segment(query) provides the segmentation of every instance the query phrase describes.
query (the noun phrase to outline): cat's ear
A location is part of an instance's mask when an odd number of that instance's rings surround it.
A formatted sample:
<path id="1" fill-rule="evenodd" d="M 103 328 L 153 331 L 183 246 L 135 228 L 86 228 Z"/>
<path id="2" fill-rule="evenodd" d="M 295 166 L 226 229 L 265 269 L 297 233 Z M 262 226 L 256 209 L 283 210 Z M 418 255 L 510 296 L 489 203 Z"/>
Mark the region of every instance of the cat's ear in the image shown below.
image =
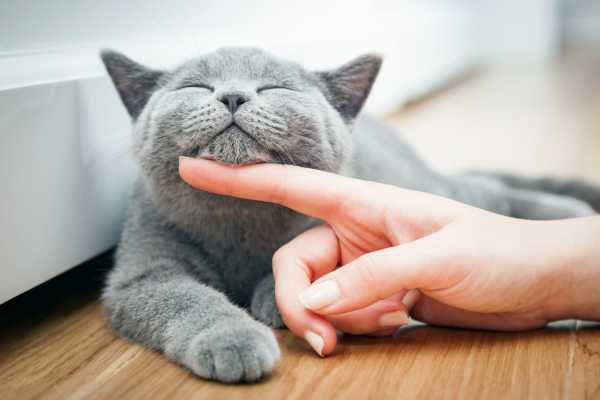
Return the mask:
<path id="1" fill-rule="evenodd" d="M 156 87 L 158 81 L 165 72 L 150 69 L 130 59 L 121 53 L 111 50 L 102 50 L 100 56 L 116 88 L 125 107 L 133 119 L 137 119 Z"/>
<path id="2" fill-rule="evenodd" d="M 316 72 L 317 77 L 324 86 L 324 92 L 325 96 L 328 100 L 341 115 L 346 120 L 352 120 L 357 116 L 367 98 L 380 69 L 382 62 L 381 56 L 374 54 L 365 54 L 349 62 L 334 70 L 328 71 Z"/>

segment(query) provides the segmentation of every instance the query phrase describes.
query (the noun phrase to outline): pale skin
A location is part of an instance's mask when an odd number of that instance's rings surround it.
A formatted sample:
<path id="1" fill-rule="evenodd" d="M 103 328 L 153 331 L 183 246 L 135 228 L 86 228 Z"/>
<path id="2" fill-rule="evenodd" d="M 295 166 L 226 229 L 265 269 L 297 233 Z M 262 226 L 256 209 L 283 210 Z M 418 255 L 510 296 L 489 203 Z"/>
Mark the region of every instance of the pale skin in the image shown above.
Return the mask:
<path id="1" fill-rule="evenodd" d="M 324 224 L 306 231 L 278 250 L 273 258 L 277 305 L 287 326 L 296 334 L 307 339 L 321 356 L 330 354 L 336 346 L 336 329 L 353 334 L 389 335 L 408 320 L 407 316 L 431 324 L 469 328 L 511 331 L 539 328 L 554 320 L 570 318 L 600 320 L 600 216 L 556 221 L 527 221 L 501 216 L 447 199 L 428 194 L 294 166 L 265 164 L 235 167 L 204 160 L 181 158 L 179 170 L 181 177 L 193 187 L 223 195 L 275 203 L 323 220 Z"/>

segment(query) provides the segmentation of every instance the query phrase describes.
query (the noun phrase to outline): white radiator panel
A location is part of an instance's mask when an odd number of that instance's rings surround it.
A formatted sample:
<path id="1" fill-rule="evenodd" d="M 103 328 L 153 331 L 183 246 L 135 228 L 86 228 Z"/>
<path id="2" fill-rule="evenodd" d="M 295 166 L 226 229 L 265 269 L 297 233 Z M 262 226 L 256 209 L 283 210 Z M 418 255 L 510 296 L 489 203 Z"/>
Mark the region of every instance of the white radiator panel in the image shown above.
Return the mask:
<path id="1" fill-rule="evenodd" d="M 79 81 L 65 82 L 10 90 L 0 92 L 0 192 L 0 258 L 2 273 L 0 281 L 0 303 L 113 246 L 119 234 L 128 192 L 135 168 L 129 153 L 129 122 L 108 80 L 103 77 Z"/>

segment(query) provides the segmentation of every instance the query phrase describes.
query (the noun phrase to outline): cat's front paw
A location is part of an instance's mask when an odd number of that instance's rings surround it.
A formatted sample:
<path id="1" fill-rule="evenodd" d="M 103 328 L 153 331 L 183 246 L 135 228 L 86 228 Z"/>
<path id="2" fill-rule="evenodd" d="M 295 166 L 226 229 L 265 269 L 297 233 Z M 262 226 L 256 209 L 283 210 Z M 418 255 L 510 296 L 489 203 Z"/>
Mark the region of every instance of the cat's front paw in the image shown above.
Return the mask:
<path id="1" fill-rule="evenodd" d="M 254 321 L 236 321 L 223 323 L 199 334 L 193 339 L 186 353 L 186 359 L 188 366 L 198 375 L 202 377 L 228 383 L 243 382 L 254 382 L 270 374 L 280 357 L 280 350 L 273 332 L 268 328 Z"/>
<path id="2" fill-rule="evenodd" d="M 269 326 L 276 328 L 284 328 L 285 325 L 276 304 L 275 295 L 274 282 L 272 276 L 261 281 L 254 292 L 250 308 L 250 312 L 255 318 Z"/>

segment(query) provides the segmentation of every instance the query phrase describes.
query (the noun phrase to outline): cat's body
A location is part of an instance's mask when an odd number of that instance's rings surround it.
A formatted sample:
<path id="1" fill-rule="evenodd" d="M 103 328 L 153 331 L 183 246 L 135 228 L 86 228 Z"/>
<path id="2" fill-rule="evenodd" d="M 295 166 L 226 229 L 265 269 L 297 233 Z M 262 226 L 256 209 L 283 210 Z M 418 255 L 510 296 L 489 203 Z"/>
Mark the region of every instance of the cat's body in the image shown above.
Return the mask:
<path id="1" fill-rule="evenodd" d="M 103 59 L 134 122 L 135 153 L 140 162 L 142 172 L 133 193 L 115 267 L 109 277 L 103 297 L 109 323 L 119 334 L 159 351 L 203 377 L 229 382 L 257 380 L 271 371 L 280 355 L 272 330 L 255 319 L 279 328 L 283 325 L 274 302 L 271 258 L 276 249 L 317 221 L 275 205 L 228 198 L 193 190 L 181 181 L 177 172 L 177 156 L 182 155 L 212 158 L 231 163 L 262 161 L 293 163 L 438 194 L 507 215 L 536 218 L 557 218 L 590 214 L 592 210 L 587 204 L 571 198 L 509 187 L 499 179 L 482 176 L 447 177 L 432 170 L 391 129 L 366 116 L 355 119 L 377 73 L 380 60 L 375 57 L 363 57 L 332 72 L 310 73 L 293 63 L 278 60 L 258 50 L 225 49 L 188 63 L 171 73 L 149 70 L 115 53 L 103 53 Z"/>

